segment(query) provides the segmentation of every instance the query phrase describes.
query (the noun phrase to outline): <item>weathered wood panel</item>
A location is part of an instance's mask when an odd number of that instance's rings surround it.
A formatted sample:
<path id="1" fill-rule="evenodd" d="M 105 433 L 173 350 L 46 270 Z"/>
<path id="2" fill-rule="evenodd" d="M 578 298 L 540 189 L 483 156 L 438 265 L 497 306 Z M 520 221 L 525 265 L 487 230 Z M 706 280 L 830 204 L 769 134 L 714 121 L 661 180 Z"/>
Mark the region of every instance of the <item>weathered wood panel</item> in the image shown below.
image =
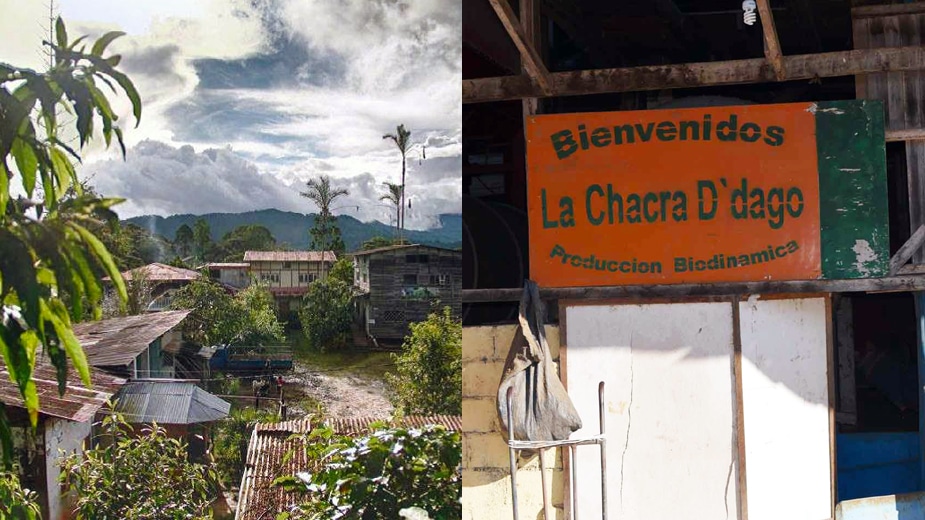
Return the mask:
<path id="1" fill-rule="evenodd" d="M 424 247 L 414 247 L 381 252 L 369 255 L 369 308 L 368 317 L 375 321 L 368 326 L 369 333 L 378 339 L 401 340 L 409 333 L 409 324 L 425 320 L 430 313 L 434 311 L 436 302 L 451 307 L 455 315 L 461 315 L 461 305 L 462 269 L 461 252 Z M 409 256 L 415 256 L 418 261 L 421 255 L 426 255 L 429 260 L 425 263 L 417 261 L 409 262 Z M 437 296 L 425 296 L 423 290 L 428 290 Z M 445 285 L 439 284 L 440 276 L 446 277 Z"/>
<path id="2" fill-rule="evenodd" d="M 738 475 L 734 402 L 732 305 L 728 302 L 710 303 L 596 306 L 570 306 L 565 309 L 568 391 L 581 416 L 584 428 L 575 435 L 598 433 L 597 382 L 605 381 L 608 460 L 607 484 L 611 518 L 641 518 L 659 520 L 684 518 L 737 519 Z M 578 518 L 600 518 L 600 461 L 597 447 L 578 448 Z"/>

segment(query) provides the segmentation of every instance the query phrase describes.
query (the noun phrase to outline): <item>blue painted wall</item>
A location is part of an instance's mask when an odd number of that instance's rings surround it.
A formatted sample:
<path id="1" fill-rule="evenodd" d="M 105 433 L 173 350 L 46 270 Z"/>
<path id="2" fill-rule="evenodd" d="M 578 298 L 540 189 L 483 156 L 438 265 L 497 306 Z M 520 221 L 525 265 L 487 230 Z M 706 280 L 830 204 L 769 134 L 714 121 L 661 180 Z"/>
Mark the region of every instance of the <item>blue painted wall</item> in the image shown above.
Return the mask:
<path id="1" fill-rule="evenodd" d="M 876 433 L 840 434 L 836 436 L 838 501 L 911 492 L 922 490 L 920 463 L 920 441 L 918 432 L 905 432 L 901 433 Z"/>

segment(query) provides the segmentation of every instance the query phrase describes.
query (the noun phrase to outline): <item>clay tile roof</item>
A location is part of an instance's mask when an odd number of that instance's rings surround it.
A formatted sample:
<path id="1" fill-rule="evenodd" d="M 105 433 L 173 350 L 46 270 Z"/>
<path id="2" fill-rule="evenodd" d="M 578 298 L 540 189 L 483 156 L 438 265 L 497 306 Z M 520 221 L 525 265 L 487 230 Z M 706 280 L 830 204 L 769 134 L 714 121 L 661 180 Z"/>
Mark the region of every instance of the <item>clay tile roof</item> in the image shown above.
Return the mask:
<path id="1" fill-rule="evenodd" d="M 276 423 L 258 423 L 252 432 L 240 492 L 236 520 L 254 520 L 274 517 L 278 513 L 286 510 L 289 505 L 299 503 L 300 495 L 285 492 L 271 483 L 278 477 L 296 474 L 306 469 L 308 462 L 301 447 L 303 440 L 297 435 L 311 432 L 312 424 L 308 418 Z M 367 434 L 370 424 L 384 419 L 368 417 L 357 418 L 331 419 L 326 423 L 336 432 L 343 435 Z M 417 428 L 432 424 L 442 425 L 453 431 L 461 431 L 461 416 L 408 416 L 399 421 L 402 426 Z"/>
<path id="2" fill-rule="evenodd" d="M 180 310 L 178 311 L 165 311 L 140 315 L 115 318 L 92 322 L 81 323 L 74 325 L 74 332 L 83 349 L 91 366 L 123 366 L 128 364 L 147 348 L 154 341 L 179 325 L 191 311 Z"/>
<path id="3" fill-rule="evenodd" d="M 199 272 L 187 269 L 172 266 L 160 263 L 153 263 L 135 269 L 126 271 L 122 273 L 123 279 L 128 281 L 132 279 L 133 273 L 138 272 L 142 272 L 148 281 L 189 281 L 196 280 L 202 276 Z"/>
<path id="4" fill-rule="evenodd" d="M 323 257 L 324 261 L 332 262 L 336 261 L 336 254 L 332 251 L 246 251 L 244 257 L 244 262 L 266 261 L 275 262 L 321 262 Z"/>
<path id="5" fill-rule="evenodd" d="M 88 389 L 81 381 L 78 373 L 69 363 L 65 395 L 59 395 L 55 368 L 45 356 L 39 356 L 33 374 L 33 380 L 36 385 L 39 398 L 39 413 L 78 422 L 85 422 L 91 420 L 97 411 L 116 393 L 127 380 L 90 369 L 92 388 Z M 25 408 L 17 385 L 11 381 L 5 365 L 0 362 L 0 402 L 12 407 Z"/>

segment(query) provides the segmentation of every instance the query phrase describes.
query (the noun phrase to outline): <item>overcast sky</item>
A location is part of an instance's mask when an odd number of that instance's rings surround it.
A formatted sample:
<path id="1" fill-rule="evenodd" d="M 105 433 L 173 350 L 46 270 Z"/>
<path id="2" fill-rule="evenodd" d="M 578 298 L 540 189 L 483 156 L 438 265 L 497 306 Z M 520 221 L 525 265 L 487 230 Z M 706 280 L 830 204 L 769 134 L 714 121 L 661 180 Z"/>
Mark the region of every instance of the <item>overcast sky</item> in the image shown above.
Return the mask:
<path id="1" fill-rule="evenodd" d="M 400 182 L 400 156 L 393 142 L 381 139 L 401 122 L 412 131 L 413 149 L 408 158 L 407 193 L 413 204 L 406 217 L 408 228 L 430 228 L 439 213 L 460 213 L 461 123 L 461 2 L 456 0 L 57 0 L 58 9 L 67 23 L 69 35 L 98 35 L 111 29 L 128 32 L 109 49 L 124 56 L 121 67 L 134 80 L 144 103 L 140 127 L 134 128 L 128 100 L 117 101 L 129 150 L 126 161 L 95 143 L 85 150 L 80 173 L 104 195 L 128 198 L 117 210 L 123 218 L 144 214 L 234 212 L 272 208 L 310 213 L 318 209 L 298 194 L 307 179 L 325 173 L 351 192 L 349 197 L 337 202 L 335 213 L 386 222 L 395 213 L 378 200 L 385 181 Z M 47 34 L 47 3 L 40 0 L 0 0 L 4 17 L 0 19 L 0 62 L 42 68 L 41 41 Z M 426 145 L 426 159 L 421 160 L 421 145 Z"/>

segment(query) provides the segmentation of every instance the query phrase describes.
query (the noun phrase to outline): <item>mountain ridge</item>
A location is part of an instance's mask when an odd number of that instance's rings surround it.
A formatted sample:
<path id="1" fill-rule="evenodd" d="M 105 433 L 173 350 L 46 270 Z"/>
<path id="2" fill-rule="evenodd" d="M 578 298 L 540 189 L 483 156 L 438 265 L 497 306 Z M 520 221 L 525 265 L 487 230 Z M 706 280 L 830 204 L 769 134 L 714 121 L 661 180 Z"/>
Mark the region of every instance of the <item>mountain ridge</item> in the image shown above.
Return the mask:
<path id="1" fill-rule="evenodd" d="M 297 249 L 307 249 L 310 242 L 308 230 L 312 227 L 317 213 L 305 214 L 275 209 L 266 209 L 239 213 L 211 213 L 200 215 L 182 214 L 165 217 L 154 215 L 142 215 L 122 220 L 142 227 L 155 235 L 160 235 L 173 240 L 177 229 L 184 224 L 192 228 L 195 222 L 202 217 L 209 225 L 213 240 L 218 241 L 227 233 L 241 225 L 262 225 L 270 231 L 280 245 L 285 244 Z M 440 226 L 429 230 L 404 230 L 405 238 L 411 242 L 447 248 L 460 248 L 462 241 L 462 215 L 457 213 L 439 214 Z M 392 238 L 396 235 L 395 227 L 376 221 L 363 222 L 351 216 L 339 215 L 337 220 L 347 251 L 358 250 L 365 241 L 377 236 Z"/>

